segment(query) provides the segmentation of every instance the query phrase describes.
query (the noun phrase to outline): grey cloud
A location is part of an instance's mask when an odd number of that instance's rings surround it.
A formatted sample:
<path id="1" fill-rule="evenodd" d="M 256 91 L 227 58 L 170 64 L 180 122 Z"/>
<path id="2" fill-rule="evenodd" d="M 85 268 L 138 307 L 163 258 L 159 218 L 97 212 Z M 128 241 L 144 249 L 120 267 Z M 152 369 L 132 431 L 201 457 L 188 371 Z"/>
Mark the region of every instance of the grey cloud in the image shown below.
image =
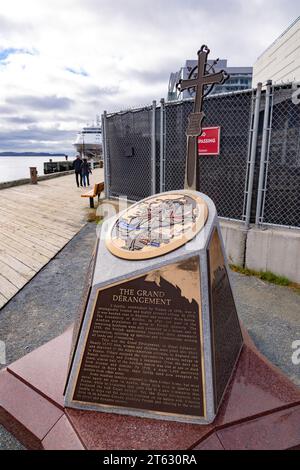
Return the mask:
<path id="1" fill-rule="evenodd" d="M 7 98 L 6 102 L 14 105 L 23 106 L 38 110 L 65 110 L 70 108 L 74 101 L 69 98 L 65 97 L 59 97 L 55 95 L 47 96 L 41 96 L 23 95 L 19 96 Z"/>
<path id="2" fill-rule="evenodd" d="M 272 10 L 270 13 L 268 1 L 264 5 L 263 2 L 254 4 L 250 2 L 246 5 L 244 0 L 173 0 L 170 4 L 164 0 L 153 0 L 150 2 L 147 0 L 126 0 L 126 4 L 123 0 L 99 0 L 84 0 L 84 4 L 86 8 L 101 17 L 113 14 L 115 18 L 127 18 L 134 22 L 143 18 L 147 22 L 153 17 L 158 23 L 162 17 L 164 21 L 168 18 L 169 22 L 164 24 L 166 28 L 172 26 L 171 22 L 173 18 L 179 15 L 185 20 L 188 13 L 206 12 L 210 14 L 212 19 L 217 21 L 221 17 L 230 15 L 234 18 L 246 9 L 263 13 L 267 10 L 268 15 L 272 14 L 274 8 L 281 10 L 281 14 L 285 16 L 289 14 L 288 9 L 295 19 L 299 13 L 299 4 L 298 0 L 272 0 Z M 82 8 L 82 0 L 77 0 L 77 4 L 78 8 Z M 174 29 L 176 29 L 176 24 L 174 24 Z"/>
<path id="3" fill-rule="evenodd" d="M 78 128 L 69 133 L 55 129 L 48 131 L 32 126 L 26 131 L 15 132 L 15 127 L 35 123 L 34 119 L 30 120 L 30 111 L 41 123 L 43 119 L 51 120 L 55 128 L 57 121 L 74 121 L 74 112 L 76 108 L 76 120 L 91 120 L 104 109 L 116 110 L 147 104 L 166 95 L 169 76 L 170 72 L 178 70 L 186 59 L 196 58 L 197 48 L 206 42 L 211 49 L 211 57 L 227 58 L 230 66 L 252 65 L 257 56 L 299 15 L 299 0 L 279 0 L 246 2 L 242 0 L 173 0 L 169 2 L 162 0 L 113 0 L 72 0 L 72 12 L 80 24 L 82 12 L 85 13 L 80 34 L 89 54 L 94 54 L 94 60 L 101 64 L 101 54 L 106 54 L 106 44 L 109 51 L 114 44 L 113 54 L 110 59 L 119 75 L 122 85 L 121 90 L 116 86 L 101 87 L 101 74 L 81 82 L 91 83 L 94 79 L 95 85 L 82 86 L 80 90 L 70 82 L 70 92 L 74 92 L 73 99 L 58 96 L 59 88 L 56 95 L 40 96 L 23 95 L 7 99 L 6 104 L 0 105 L 0 115 L 10 116 L 12 132 L 0 134 L 0 146 L 5 149 L 25 148 L 55 148 L 60 150 L 59 145 L 71 146 Z M 44 24 L 36 22 L 21 25 L 0 15 L 0 35 L 9 38 L 17 28 L 24 38 L 24 47 L 32 47 L 26 41 L 27 37 L 26 33 L 32 28 L 36 30 L 37 46 L 39 34 L 43 33 Z M 91 47 L 88 31 L 90 26 L 92 35 L 98 31 L 101 38 L 101 24 L 111 25 L 102 41 L 97 42 Z M 130 63 L 131 43 L 136 62 L 131 69 L 126 68 L 126 64 Z M 78 55 L 78 65 L 88 67 L 83 58 Z M 57 28 L 64 28 L 64 16 L 57 24 Z M 59 140 L 63 143 L 51 145 L 45 142 Z M 109 77 L 111 70 L 103 68 L 103 73 Z M 125 80 L 130 83 L 127 90 L 123 88 Z M 152 65 L 148 67 L 147 62 L 148 56 Z M 143 65 L 139 68 L 139 56 Z M 20 91 L 23 84 L 20 77 Z"/>
<path id="4" fill-rule="evenodd" d="M 16 114 L 18 109 L 12 106 L 6 105 L 0 105 L 0 115 L 12 114 Z"/>
<path id="5" fill-rule="evenodd" d="M 115 86 L 107 87 L 100 87 L 95 85 L 91 85 L 84 88 L 82 94 L 84 96 L 90 96 L 98 98 L 98 97 L 115 95 L 119 92 L 119 87 Z"/>
<path id="6" fill-rule="evenodd" d="M 58 143 L 57 142 L 49 144 L 48 142 L 42 142 L 18 141 L 13 141 L 1 142 L 0 140 L 0 152 L 10 151 L 21 152 L 31 152 L 29 151 L 36 152 L 53 152 L 57 151 L 59 153 L 70 154 L 74 151 L 72 145 L 67 142 L 62 141 Z"/>
<path id="7" fill-rule="evenodd" d="M 133 23 L 139 27 L 143 24 L 147 25 L 147 28 L 151 30 L 157 30 L 162 28 L 166 31 L 174 31 L 175 36 L 180 24 L 188 25 L 193 14 L 195 18 L 200 14 L 206 13 L 211 15 L 212 19 L 215 17 L 226 17 L 232 14 L 238 14 L 244 5 L 244 0 L 229 0 L 225 1 L 217 0 L 173 0 L 169 2 L 162 0 L 143 1 L 139 0 L 114 0 L 114 3 L 110 0 L 85 0 L 85 7 L 103 20 L 103 17 L 112 17 L 118 20 L 123 20 L 124 22 Z M 78 6 L 83 4 L 78 0 Z M 201 21 L 198 26 L 201 28 Z"/>
<path id="8" fill-rule="evenodd" d="M 98 114 L 108 107 L 109 105 L 109 103 L 105 100 L 106 101 L 102 100 L 100 101 L 98 100 L 90 100 L 85 103 L 86 104 L 86 108 L 84 109 L 91 110 L 92 110 L 92 112 L 86 120 L 87 122 L 95 117 L 94 115 Z"/>
<path id="9" fill-rule="evenodd" d="M 156 84 L 163 83 L 166 87 L 168 82 L 170 74 L 173 69 L 175 70 L 179 69 L 179 61 L 173 63 L 171 61 L 166 67 L 160 68 L 157 70 L 141 70 L 131 69 L 126 73 L 136 80 L 150 85 L 155 83 Z"/>
<path id="10" fill-rule="evenodd" d="M 243 0 L 173 0 L 169 2 L 162 0 L 152 0 L 151 2 L 144 0 L 116 0 L 112 2 L 108 0 L 85 0 L 85 8 L 102 21 L 115 21 L 120 31 L 119 45 L 122 52 L 122 31 L 137 29 L 136 42 L 140 41 L 145 44 L 144 39 L 149 37 L 149 48 L 144 49 L 141 54 L 151 54 L 151 40 L 156 43 L 161 40 L 161 55 L 168 62 L 168 51 L 178 50 L 178 62 L 180 67 L 185 59 L 192 58 L 193 53 L 201 44 L 206 43 L 211 46 L 213 55 L 235 60 L 235 65 L 252 65 L 258 56 L 276 37 L 266 37 L 266 24 L 269 32 L 273 26 L 275 33 L 278 27 L 278 36 L 299 14 L 299 0 L 272 0 L 271 4 L 266 0 L 247 2 Z M 187 50 L 191 51 L 190 58 L 185 56 Z M 81 0 L 77 0 L 77 4 L 82 6 Z M 107 41 L 111 40 L 108 32 Z M 143 29 L 146 33 L 144 38 Z"/>
<path id="11" fill-rule="evenodd" d="M 43 129 L 33 125 L 30 129 L 26 130 L 15 131 L 13 130 L 0 132 L 0 151 L 20 149 L 24 150 L 38 150 L 47 148 L 49 151 L 54 148 L 59 149 L 63 152 L 67 148 L 69 152 L 72 148 L 72 144 L 75 139 L 76 131 L 64 131 L 57 129 Z M 59 144 L 56 143 L 57 140 Z"/>
<path id="12" fill-rule="evenodd" d="M 15 131 L 4 132 L 0 132 L 0 141 L 7 140 L 14 140 L 12 141 L 21 140 L 31 140 L 42 141 L 61 140 L 59 139 L 65 140 L 71 137 L 74 138 L 74 132 L 70 131 L 61 130 L 53 128 L 54 129 L 44 129 L 38 126 L 32 125 L 28 129 Z"/>
<path id="13" fill-rule="evenodd" d="M 31 116 L 16 116 L 12 117 L 6 117 L 5 120 L 10 123 L 18 125 L 19 124 L 29 124 L 37 122 L 37 119 Z"/>
<path id="14" fill-rule="evenodd" d="M 22 32 L 22 36 L 26 33 L 31 32 L 35 29 L 35 27 L 33 23 L 29 21 L 23 22 L 25 21 L 16 20 L 11 18 L 7 18 L 6 16 L 0 14 L 0 36 L 3 35 L 7 38 L 11 36 L 16 32 L 18 33 Z"/>
<path id="15" fill-rule="evenodd" d="M 10 32 L 12 27 L 16 24 L 12 21 L 8 19 L 2 15 L 0 15 L 0 29 L 1 33 L 3 33 Z"/>

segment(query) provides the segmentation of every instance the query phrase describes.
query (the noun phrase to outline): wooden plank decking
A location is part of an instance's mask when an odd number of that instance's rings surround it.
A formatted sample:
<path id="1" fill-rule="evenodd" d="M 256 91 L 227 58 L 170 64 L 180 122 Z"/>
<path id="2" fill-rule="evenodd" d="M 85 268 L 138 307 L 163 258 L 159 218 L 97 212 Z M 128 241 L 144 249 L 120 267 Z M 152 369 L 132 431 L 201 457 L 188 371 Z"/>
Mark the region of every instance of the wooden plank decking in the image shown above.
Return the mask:
<path id="1" fill-rule="evenodd" d="M 0 308 L 4 305 L 44 266 L 53 258 L 84 225 L 87 220 L 87 215 L 90 209 L 86 199 L 79 196 L 88 189 L 76 187 L 74 174 L 39 182 L 38 185 L 24 185 L 0 190 Z M 103 169 L 95 169 L 90 180 L 91 185 L 104 180 Z"/>

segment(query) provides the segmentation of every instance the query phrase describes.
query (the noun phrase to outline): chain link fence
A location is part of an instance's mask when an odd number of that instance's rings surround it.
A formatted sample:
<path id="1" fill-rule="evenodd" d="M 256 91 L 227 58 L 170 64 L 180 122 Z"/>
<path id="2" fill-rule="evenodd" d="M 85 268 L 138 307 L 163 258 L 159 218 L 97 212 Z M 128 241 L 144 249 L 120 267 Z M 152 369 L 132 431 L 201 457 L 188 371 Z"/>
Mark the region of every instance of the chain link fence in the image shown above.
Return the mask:
<path id="1" fill-rule="evenodd" d="M 176 190 L 184 188 L 186 150 L 187 142 L 186 131 L 189 115 L 192 111 L 193 107 L 193 101 L 182 101 L 177 103 L 167 103 L 165 107 L 165 126 L 166 130 L 165 137 L 164 176 L 164 191 Z"/>
<path id="2" fill-rule="evenodd" d="M 260 219 L 260 223 L 271 224 L 286 226 L 300 226 L 300 101 L 296 97 L 295 87 L 291 85 L 285 86 L 275 86 L 271 88 L 270 122 L 269 143 L 265 161 L 266 165 L 265 180 L 263 190 L 264 197 Z"/>
<path id="3" fill-rule="evenodd" d="M 141 109 L 127 111 L 106 116 L 105 121 L 105 147 L 107 197 L 113 197 L 126 196 L 130 200 L 139 200 L 152 194 L 152 131 L 153 107 L 146 107 Z"/>
<path id="4" fill-rule="evenodd" d="M 220 144 L 221 156 L 209 156 L 203 155 L 198 157 L 198 190 L 206 194 L 214 201 L 219 215 L 223 217 L 242 220 L 243 216 L 245 185 L 245 178 L 249 148 L 249 134 L 251 123 L 253 95 L 251 91 L 240 93 L 232 93 L 207 98 L 204 102 L 205 122 L 204 127 L 221 127 L 221 140 Z M 166 104 L 166 145 L 165 168 L 165 190 L 182 189 L 184 183 L 186 144 L 186 130 L 189 115 L 192 111 L 193 103 L 189 101 L 183 101 L 177 104 Z"/>
<path id="5" fill-rule="evenodd" d="M 299 227 L 300 217 L 300 105 L 293 100 L 295 87 L 291 85 L 269 87 L 261 93 L 257 89 L 211 96 L 204 100 L 204 108 L 205 116 L 204 127 L 221 127 L 220 155 L 216 156 L 201 155 L 198 159 L 198 190 L 208 195 L 214 202 L 220 217 L 259 224 L 267 224 Z M 107 197 L 127 196 L 129 200 L 136 201 L 155 193 L 183 188 L 185 171 L 187 119 L 193 108 L 193 100 L 165 103 L 162 99 L 161 106 L 151 106 L 125 112 L 103 116 L 105 163 L 105 178 Z"/>

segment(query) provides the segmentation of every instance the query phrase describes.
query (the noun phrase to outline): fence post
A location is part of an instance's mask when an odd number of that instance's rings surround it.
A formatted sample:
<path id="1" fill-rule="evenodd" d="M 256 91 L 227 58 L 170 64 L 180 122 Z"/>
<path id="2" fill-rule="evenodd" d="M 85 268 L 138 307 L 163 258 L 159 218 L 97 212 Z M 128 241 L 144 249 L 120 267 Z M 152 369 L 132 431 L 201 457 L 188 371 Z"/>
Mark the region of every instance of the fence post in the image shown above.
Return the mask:
<path id="1" fill-rule="evenodd" d="M 151 130 L 151 195 L 157 194 L 156 193 L 156 101 L 152 101 L 152 109 Z"/>
<path id="2" fill-rule="evenodd" d="M 107 143 L 107 113 L 108 112 L 104 111 L 101 117 L 102 123 L 102 139 L 103 153 L 104 175 L 104 182 L 105 198 L 109 199 L 110 195 L 110 189 L 109 185 L 110 181 L 109 172 L 109 167 Z"/>
<path id="3" fill-rule="evenodd" d="M 165 128 L 165 100 L 162 98 L 160 102 L 161 103 L 160 114 L 160 193 L 164 192 L 165 190 L 165 134 L 164 130 Z"/>
<path id="4" fill-rule="evenodd" d="M 265 165 L 266 161 L 266 154 L 268 142 L 268 137 L 270 129 L 269 116 L 270 118 L 270 102 L 272 82 L 270 79 L 267 83 L 266 95 L 264 115 L 263 130 L 260 163 L 259 177 L 258 188 L 257 200 L 256 213 L 255 223 L 257 226 L 260 222 L 262 203 L 262 199 L 264 188 L 265 173 L 266 167 Z"/>
<path id="5" fill-rule="evenodd" d="M 258 132 L 259 120 L 260 106 L 262 87 L 262 83 L 258 83 L 257 88 L 255 99 L 256 100 L 255 105 L 253 125 L 252 134 L 250 159 L 248 163 L 249 169 L 247 195 L 246 215 L 245 222 L 246 227 L 248 230 L 250 223 L 252 198 L 253 186 L 255 163 L 257 144 Z"/>

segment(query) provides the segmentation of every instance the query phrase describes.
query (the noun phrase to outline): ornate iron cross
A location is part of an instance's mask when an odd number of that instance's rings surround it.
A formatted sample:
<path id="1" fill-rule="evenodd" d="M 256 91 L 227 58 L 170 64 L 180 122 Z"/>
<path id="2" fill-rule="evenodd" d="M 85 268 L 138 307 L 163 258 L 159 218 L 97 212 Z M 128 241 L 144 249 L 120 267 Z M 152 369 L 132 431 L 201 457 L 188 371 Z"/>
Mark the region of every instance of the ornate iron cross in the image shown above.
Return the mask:
<path id="1" fill-rule="evenodd" d="M 229 75 L 223 70 L 217 73 L 207 73 L 206 69 L 207 63 L 207 58 L 210 51 L 206 45 L 203 45 L 198 52 L 198 66 L 197 77 L 179 81 L 178 88 L 180 92 L 191 88 L 195 88 L 195 97 L 193 113 L 190 114 L 187 130 L 187 152 L 186 159 L 185 180 L 184 189 L 189 189 L 196 190 L 196 183 L 197 179 L 196 175 L 197 169 L 198 139 L 202 132 L 202 123 L 205 115 L 202 109 L 205 95 L 204 90 L 206 86 L 211 85 L 210 92 L 215 84 L 223 84 L 228 79 Z"/>

